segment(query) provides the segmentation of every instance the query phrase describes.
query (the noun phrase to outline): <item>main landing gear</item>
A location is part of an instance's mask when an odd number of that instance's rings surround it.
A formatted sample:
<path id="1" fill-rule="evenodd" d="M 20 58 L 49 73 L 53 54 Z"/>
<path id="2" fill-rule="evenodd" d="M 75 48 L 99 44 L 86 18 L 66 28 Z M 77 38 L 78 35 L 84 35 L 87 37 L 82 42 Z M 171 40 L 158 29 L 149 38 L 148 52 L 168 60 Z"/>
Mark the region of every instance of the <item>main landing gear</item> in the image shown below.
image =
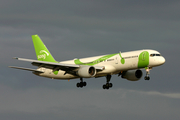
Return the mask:
<path id="1" fill-rule="evenodd" d="M 150 70 L 153 69 L 149 67 L 147 68 L 146 69 L 146 76 L 143 78 L 146 80 L 150 80 L 149 73 L 150 75 Z"/>
<path id="2" fill-rule="evenodd" d="M 103 89 L 108 89 L 112 87 L 114 85 L 111 83 L 109 83 L 111 78 L 111 75 L 107 75 L 106 77 L 107 83 L 103 85 Z"/>
<path id="3" fill-rule="evenodd" d="M 76 84 L 76 85 L 79 89 L 79 86 L 81 88 L 86 86 L 87 84 L 85 81 L 84 83 L 82 78 L 80 78 L 80 80 L 81 82 Z"/>

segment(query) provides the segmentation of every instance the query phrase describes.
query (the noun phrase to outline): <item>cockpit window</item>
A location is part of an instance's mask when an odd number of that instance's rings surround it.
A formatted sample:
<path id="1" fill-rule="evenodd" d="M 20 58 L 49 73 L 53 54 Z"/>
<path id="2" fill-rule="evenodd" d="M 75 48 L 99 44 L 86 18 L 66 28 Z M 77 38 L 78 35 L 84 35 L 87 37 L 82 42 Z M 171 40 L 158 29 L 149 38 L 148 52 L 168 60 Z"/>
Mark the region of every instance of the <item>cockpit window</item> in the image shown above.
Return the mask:
<path id="1" fill-rule="evenodd" d="M 150 54 L 151 57 L 158 56 L 162 56 L 159 54 Z"/>

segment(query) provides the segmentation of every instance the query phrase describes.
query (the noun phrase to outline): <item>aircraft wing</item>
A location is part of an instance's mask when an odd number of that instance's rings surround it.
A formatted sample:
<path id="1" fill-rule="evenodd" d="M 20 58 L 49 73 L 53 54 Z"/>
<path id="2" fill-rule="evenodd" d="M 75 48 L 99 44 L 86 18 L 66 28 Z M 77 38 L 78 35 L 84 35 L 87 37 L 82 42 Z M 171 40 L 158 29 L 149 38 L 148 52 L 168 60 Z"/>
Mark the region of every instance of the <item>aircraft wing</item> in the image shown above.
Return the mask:
<path id="1" fill-rule="evenodd" d="M 40 73 L 44 73 L 44 72 L 39 70 L 28 68 L 20 67 L 14 66 L 10 66 L 8 67 L 18 69 L 31 71 Z"/>
<path id="2" fill-rule="evenodd" d="M 46 68 L 53 69 L 53 71 L 60 70 L 66 71 L 66 72 L 76 69 L 80 68 L 80 67 L 84 65 L 67 64 L 60 63 L 56 62 L 58 63 L 50 62 L 42 61 L 30 59 L 20 58 L 15 57 L 14 59 L 21 60 L 19 61 L 24 61 L 31 62 L 31 64 L 35 66 L 42 67 Z M 105 67 L 103 66 L 92 66 L 95 67 L 96 70 L 100 71 L 104 70 Z"/>

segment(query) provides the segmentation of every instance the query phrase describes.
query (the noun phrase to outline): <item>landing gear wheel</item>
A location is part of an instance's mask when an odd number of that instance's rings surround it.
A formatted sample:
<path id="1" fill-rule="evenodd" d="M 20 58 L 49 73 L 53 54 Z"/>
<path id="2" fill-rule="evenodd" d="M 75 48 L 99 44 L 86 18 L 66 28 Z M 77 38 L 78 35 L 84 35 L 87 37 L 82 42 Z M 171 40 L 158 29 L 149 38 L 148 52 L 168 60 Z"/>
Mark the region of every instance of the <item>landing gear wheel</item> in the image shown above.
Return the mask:
<path id="1" fill-rule="evenodd" d="M 106 89 L 109 89 L 109 86 L 106 86 Z"/>
<path id="2" fill-rule="evenodd" d="M 82 88 L 83 86 L 83 82 L 79 82 L 81 83 L 77 83 L 76 85 L 79 89 L 79 87 Z"/>
<path id="3" fill-rule="evenodd" d="M 106 86 L 110 88 L 114 85 L 111 83 L 106 83 Z"/>
<path id="4" fill-rule="evenodd" d="M 114 85 L 111 83 L 107 83 L 103 85 L 103 89 L 108 89 L 112 87 Z"/>
<path id="5" fill-rule="evenodd" d="M 108 87 L 105 83 L 103 86 L 103 89 L 109 89 L 109 85 Z"/>
<path id="6" fill-rule="evenodd" d="M 145 76 L 144 79 L 146 80 L 150 80 L 150 77 L 149 76 Z"/>
<path id="7" fill-rule="evenodd" d="M 107 75 L 106 78 L 107 81 L 106 84 L 103 85 L 103 89 L 108 89 L 112 87 L 114 85 L 111 83 L 109 83 L 111 78 L 111 75 Z"/>
<path id="8" fill-rule="evenodd" d="M 75 85 L 79 88 L 80 87 L 80 83 L 78 83 Z"/>
<path id="9" fill-rule="evenodd" d="M 106 89 L 106 85 L 103 85 L 103 89 Z"/>
<path id="10" fill-rule="evenodd" d="M 83 86 L 86 86 L 88 84 L 85 82 L 83 82 Z"/>
<path id="11" fill-rule="evenodd" d="M 83 82 L 80 82 L 80 86 L 82 89 L 83 86 Z"/>
<path id="12" fill-rule="evenodd" d="M 87 83 L 85 82 L 83 82 L 83 78 L 80 78 L 81 82 L 76 84 L 76 85 L 79 89 L 79 86 L 81 88 L 87 85 Z"/>
<path id="13" fill-rule="evenodd" d="M 109 84 L 110 89 L 113 85 L 112 83 L 109 83 Z"/>
<path id="14" fill-rule="evenodd" d="M 106 83 L 106 87 L 109 87 L 109 83 Z"/>

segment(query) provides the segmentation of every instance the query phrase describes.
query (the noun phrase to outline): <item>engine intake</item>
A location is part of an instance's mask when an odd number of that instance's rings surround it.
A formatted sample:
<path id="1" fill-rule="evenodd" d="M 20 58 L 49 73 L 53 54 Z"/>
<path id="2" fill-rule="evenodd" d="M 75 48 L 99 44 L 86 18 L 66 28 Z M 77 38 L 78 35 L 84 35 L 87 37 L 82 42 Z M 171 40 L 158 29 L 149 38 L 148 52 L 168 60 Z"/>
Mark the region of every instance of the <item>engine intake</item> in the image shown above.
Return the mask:
<path id="1" fill-rule="evenodd" d="M 122 73 L 122 78 L 124 78 L 130 81 L 137 81 L 141 78 L 143 74 L 141 70 L 130 70 L 128 71 L 123 74 Z"/>
<path id="2" fill-rule="evenodd" d="M 96 74 L 96 69 L 92 66 L 82 66 L 82 68 L 81 66 L 77 72 L 77 75 L 83 78 L 87 78 L 94 77 Z"/>

